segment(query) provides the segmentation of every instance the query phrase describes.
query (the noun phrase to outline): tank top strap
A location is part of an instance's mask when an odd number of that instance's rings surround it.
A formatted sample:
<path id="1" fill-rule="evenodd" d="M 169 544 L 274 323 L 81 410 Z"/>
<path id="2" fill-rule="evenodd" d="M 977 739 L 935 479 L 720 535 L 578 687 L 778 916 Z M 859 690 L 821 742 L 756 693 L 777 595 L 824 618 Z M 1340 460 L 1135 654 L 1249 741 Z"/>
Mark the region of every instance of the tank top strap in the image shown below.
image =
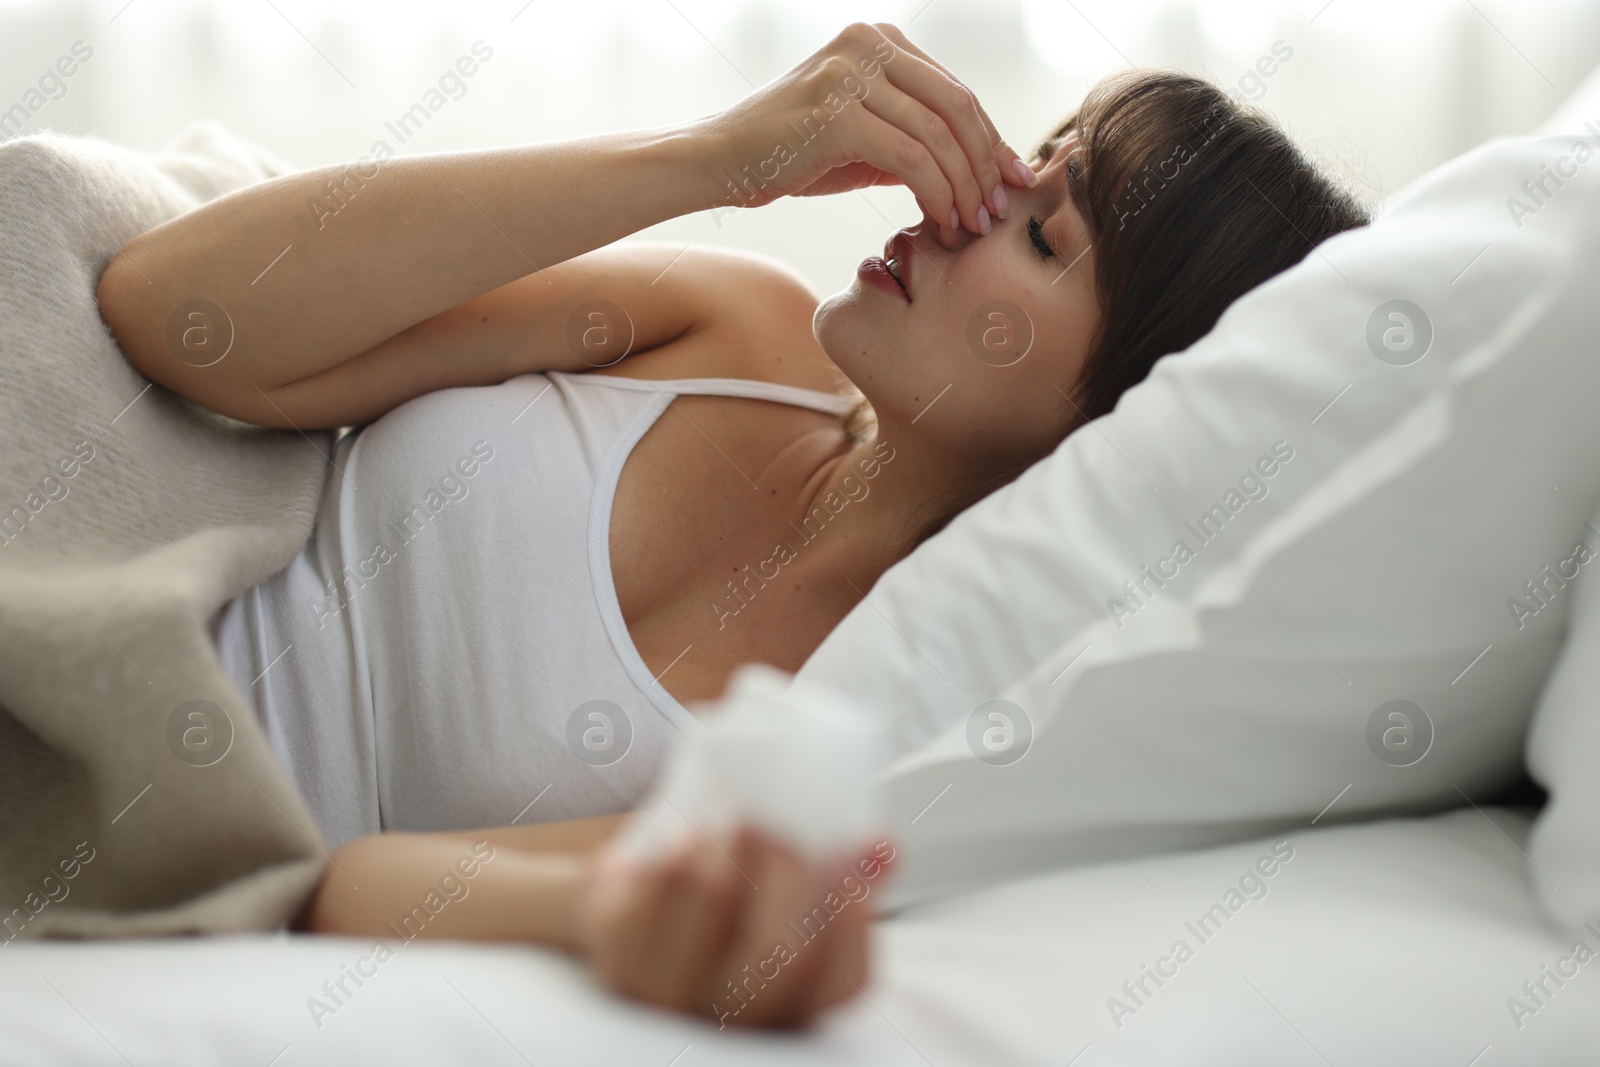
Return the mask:
<path id="1" fill-rule="evenodd" d="M 612 375 L 562 375 L 567 377 L 636 391 L 666 393 L 677 395 L 715 395 L 736 396 L 784 403 L 842 416 L 854 406 L 855 399 L 849 396 L 759 380 L 727 378 L 634 379 Z"/>

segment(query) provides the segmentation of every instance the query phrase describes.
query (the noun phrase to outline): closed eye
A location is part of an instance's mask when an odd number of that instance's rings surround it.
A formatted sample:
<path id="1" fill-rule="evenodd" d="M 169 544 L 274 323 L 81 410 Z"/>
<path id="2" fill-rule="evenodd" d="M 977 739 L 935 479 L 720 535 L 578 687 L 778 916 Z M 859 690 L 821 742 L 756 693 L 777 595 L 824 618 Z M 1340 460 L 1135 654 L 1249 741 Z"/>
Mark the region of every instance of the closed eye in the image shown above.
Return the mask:
<path id="1" fill-rule="evenodd" d="M 1036 217 L 1029 217 L 1028 230 L 1032 244 L 1043 260 L 1056 259 L 1056 253 L 1045 239 L 1042 232 L 1042 222 Z"/>

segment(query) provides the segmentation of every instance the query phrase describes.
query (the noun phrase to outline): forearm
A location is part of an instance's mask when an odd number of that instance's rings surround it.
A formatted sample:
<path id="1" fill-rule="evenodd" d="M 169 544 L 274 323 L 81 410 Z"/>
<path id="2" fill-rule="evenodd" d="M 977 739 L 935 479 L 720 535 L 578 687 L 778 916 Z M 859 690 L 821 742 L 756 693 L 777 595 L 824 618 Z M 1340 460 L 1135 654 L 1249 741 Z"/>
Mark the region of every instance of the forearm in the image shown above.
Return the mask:
<path id="1" fill-rule="evenodd" d="M 206 300 L 226 311 L 235 339 L 228 374 L 247 372 L 264 389 L 308 376 L 342 362 L 442 310 L 666 219 L 711 206 L 721 183 L 705 125 L 693 124 L 664 130 L 621 133 L 550 144 L 390 159 L 380 164 L 333 166 L 279 177 L 219 198 L 135 238 L 111 264 L 101 284 L 102 308 L 126 351 L 141 365 L 172 359 L 167 334 L 169 315 L 188 300 Z"/>
<path id="2" fill-rule="evenodd" d="M 417 937 L 504 941 L 525 940 L 566 948 L 576 948 L 575 915 L 587 860 L 581 851 L 529 851 L 494 845 L 481 838 L 391 833 L 359 839 L 339 848 L 303 919 L 311 932 L 408 940 Z"/>

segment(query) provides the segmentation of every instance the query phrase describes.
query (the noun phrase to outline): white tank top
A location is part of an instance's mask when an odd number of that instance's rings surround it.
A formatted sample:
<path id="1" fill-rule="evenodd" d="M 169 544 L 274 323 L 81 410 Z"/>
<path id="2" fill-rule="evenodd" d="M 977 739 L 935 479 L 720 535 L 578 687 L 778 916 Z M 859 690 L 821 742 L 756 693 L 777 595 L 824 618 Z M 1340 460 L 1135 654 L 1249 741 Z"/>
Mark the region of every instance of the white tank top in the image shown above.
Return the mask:
<path id="1" fill-rule="evenodd" d="M 520 376 L 497 386 L 447 389 L 417 397 L 337 442 L 316 523 L 305 549 L 283 570 L 226 604 L 211 626 L 223 664 L 252 702 L 271 744 L 306 797 L 331 846 L 379 830 L 448 830 L 584 817 L 630 810 L 648 790 L 678 731 L 696 728 L 692 715 L 655 680 L 631 641 L 619 607 L 610 562 L 609 523 L 618 478 L 634 446 L 677 395 L 725 395 L 777 401 L 843 416 L 853 402 L 846 396 L 751 380 L 703 378 L 656 381 L 555 371 Z"/>

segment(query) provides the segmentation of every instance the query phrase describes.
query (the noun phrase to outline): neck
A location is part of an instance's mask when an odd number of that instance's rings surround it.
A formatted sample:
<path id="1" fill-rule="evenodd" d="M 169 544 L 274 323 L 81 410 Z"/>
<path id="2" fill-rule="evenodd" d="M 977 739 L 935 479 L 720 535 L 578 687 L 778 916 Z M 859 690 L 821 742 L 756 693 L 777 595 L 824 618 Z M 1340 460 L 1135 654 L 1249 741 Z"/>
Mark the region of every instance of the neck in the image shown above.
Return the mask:
<path id="1" fill-rule="evenodd" d="M 910 549 L 919 508 L 953 488 L 954 465 L 932 460 L 913 447 L 896 447 L 893 439 L 881 433 L 874 440 L 863 443 L 845 442 L 819 464 L 802 486 L 788 515 L 792 546 L 808 572 L 818 576 L 817 593 L 837 596 L 840 602 L 852 606 L 865 596 L 880 576 Z"/>

